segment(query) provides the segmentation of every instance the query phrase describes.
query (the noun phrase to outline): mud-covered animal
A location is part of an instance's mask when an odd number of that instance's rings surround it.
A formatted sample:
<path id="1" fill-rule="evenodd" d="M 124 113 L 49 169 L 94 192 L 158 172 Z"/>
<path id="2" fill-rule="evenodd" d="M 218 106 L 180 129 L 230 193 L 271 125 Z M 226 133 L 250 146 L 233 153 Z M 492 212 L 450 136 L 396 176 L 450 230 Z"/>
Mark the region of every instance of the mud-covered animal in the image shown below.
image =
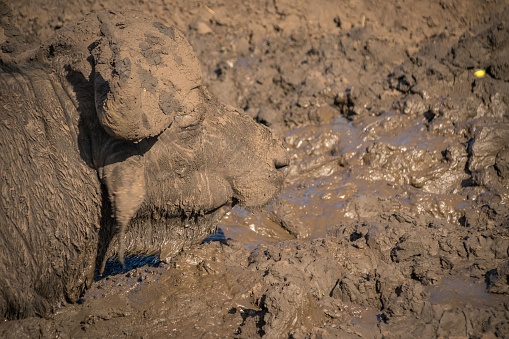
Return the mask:
<path id="1" fill-rule="evenodd" d="M 107 258 L 156 254 L 165 259 L 191 244 L 201 240 L 213 231 L 219 218 L 237 203 L 247 206 L 261 206 L 278 194 L 283 182 L 288 159 L 282 144 L 264 127 L 257 124 L 245 114 L 212 98 L 202 84 L 199 63 L 186 39 L 175 29 L 133 13 L 109 12 L 91 14 L 58 34 L 27 58 L 13 62 L 1 61 L 0 67 L 0 315 L 9 319 L 45 314 L 66 301 L 75 302 L 93 281 L 94 273 L 101 270 Z"/>

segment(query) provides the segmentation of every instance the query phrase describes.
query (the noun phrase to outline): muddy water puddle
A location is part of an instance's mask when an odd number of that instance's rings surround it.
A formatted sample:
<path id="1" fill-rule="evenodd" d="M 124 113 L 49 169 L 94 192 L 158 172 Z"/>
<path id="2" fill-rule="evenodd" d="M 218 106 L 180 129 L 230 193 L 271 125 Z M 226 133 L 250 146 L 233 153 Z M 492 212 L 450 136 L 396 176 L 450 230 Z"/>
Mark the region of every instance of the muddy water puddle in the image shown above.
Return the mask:
<path id="1" fill-rule="evenodd" d="M 222 220 L 219 226 L 227 236 L 236 239 L 250 247 L 265 241 L 270 243 L 291 238 L 320 238 L 327 235 L 327 230 L 338 225 L 343 221 L 377 217 L 397 212 L 412 215 L 425 215 L 445 220 L 458 225 L 470 203 L 462 195 L 447 187 L 464 179 L 462 173 L 455 175 L 441 175 L 446 171 L 451 172 L 452 167 L 464 166 L 461 154 L 452 160 L 444 160 L 444 156 L 452 157 L 447 151 L 458 146 L 444 136 L 429 136 L 425 120 L 389 112 L 378 117 L 367 117 L 353 122 L 343 118 L 336 118 L 330 124 L 302 127 L 286 133 L 285 140 L 292 160 L 285 188 L 274 203 L 262 210 L 249 212 L 238 206 Z"/>
<path id="2" fill-rule="evenodd" d="M 352 122 L 344 118 L 335 118 L 331 124 L 304 127 L 287 132 L 285 139 L 292 161 L 284 189 L 275 201 L 263 209 L 250 211 L 237 207 L 221 220 L 219 226 L 225 237 L 234 239 L 251 249 L 261 244 L 270 245 L 289 239 L 310 239 L 327 238 L 350 223 L 375 221 L 381 223 L 383 232 L 411 233 L 415 226 L 428 224 L 423 220 L 440 220 L 447 224 L 449 240 L 441 240 L 421 234 L 427 246 L 436 246 L 435 241 L 446 243 L 464 232 L 469 232 L 460 221 L 468 210 L 472 210 L 474 199 L 467 198 L 461 182 L 465 179 L 466 150 L 453 130 L 435 132 L 425 117 L 419 118 L 389 112 L 380 116 L 362 118 Z M 445 277 L 425 289 L 427 296 L 422 299 L 445 308 L 470 306 L 482 309 L 502 305 L 508 301 L 507 297 L 487 293 L 485 284 L 466 277 Z M 384 313 L 384 308 L 358 306 L 349 313 L 352 326 L 376 327 Z M 398 242 L 373 233 L 369 236 L 380 237 L 389 249 Z M 408 224 L 389 223 L 393 215 L 403 216 Z M 428 265 L 427 259 L 417 259 L 424 254 L 416 251 L 415 261 L 420 265 Z M 402 229 L 389 230 L 391 224 Z"/>
<path id="3" fill-rule="evenodd" d="M 222 234 L 227 238 L 231 238 L 242 243 L 248 248 L 253 249 L 258 245 L 263 243 L 270 244 L 280 241 L 295 238 L 287 232 L 269 218 L 267 211 L 262 211 L 250 212 L 239 206 L 226 214 L 220 222 L 218 228 L 218 233 Z"/>
<path id="4" fill-rule="evenodd" d="M 509 302 L 509 297 L 486 292 L 486 285 L 472 278 L 457 276 L 446 276 L 437 284 L 429 287 L 428 291 L 430 294 L 429 301 L 434 304 L 449 305 L 453 307 L 462 307 L 468 305 L 483 308 L 481 307 L 501 305 L 508 302 Z"/>

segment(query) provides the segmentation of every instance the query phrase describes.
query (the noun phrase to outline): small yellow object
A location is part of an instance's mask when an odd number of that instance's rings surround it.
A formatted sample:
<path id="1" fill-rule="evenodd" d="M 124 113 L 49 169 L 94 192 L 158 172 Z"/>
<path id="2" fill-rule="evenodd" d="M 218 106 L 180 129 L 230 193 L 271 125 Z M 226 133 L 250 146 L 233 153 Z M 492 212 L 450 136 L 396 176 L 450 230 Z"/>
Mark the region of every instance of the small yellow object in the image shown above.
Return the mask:
<path id="1" fill-rule="evenodd" d="M 486 70 L 482 69 L 479 69 L 474 72 L 475 77 L 480 78 L 484 77 L 486 73 Z"/>

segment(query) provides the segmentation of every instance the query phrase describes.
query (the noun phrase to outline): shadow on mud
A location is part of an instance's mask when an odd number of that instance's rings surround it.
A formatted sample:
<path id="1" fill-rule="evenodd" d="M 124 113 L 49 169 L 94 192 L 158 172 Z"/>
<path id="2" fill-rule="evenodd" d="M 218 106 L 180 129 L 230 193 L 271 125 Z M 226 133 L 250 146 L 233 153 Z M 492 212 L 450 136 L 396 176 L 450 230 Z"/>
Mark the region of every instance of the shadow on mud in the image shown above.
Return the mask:
<path id="1" fill-rule="evenodd" d="M 162 262 L 157 255 L 152 255 L 148 256 L 143 256 L 125 257 L 125 263 L 123 266 L 117 258 L 108 259 L 104 271 L 101 276 L 97 271 L 94 280 L 96 282 L 104 278 L 115 275 L 127 273 L 128 271 L 145 266 L 154 267 L 158 267 Z"/>
<path id="2" fill-rule="evenodd" d="M 134 269 L 146 266 L 151 267 L 159 267 L 163 261 L 156 255 L 150 255 L 148 256 L 134 256 L 125 258 L 125 263 L 126 264 L 122 265 L 118 258 L 111 258 L 107 260 L 104 271 L 102 275 L 97 270 L 94 279 L 96 282 L 104 278 L 115 275 L 120 274 L 124 274 Z M 217 241 L 223 243 L 227 242 L 227 238 L 221 228 L 218 228 L 217 232 L 209 236 L 203 240 L 203 243 L 208 243 Z"/>
<path id="3" fill-rule="evenodd" d="M 226 243 L 227 239 L 228 239 L 225 235 L 222 229 L 218 227 L 217 231 L 209 236 L 203 240 L 203 243 L 208 243 L 217 241 L 221 243 Z"/>

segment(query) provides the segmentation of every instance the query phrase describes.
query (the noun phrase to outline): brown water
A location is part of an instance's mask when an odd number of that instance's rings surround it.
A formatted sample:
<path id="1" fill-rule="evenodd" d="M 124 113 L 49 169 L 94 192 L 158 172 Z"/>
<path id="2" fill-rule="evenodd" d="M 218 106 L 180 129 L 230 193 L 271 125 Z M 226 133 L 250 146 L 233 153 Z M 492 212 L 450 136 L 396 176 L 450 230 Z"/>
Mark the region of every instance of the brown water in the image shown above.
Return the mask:
<path id="1" fill-rule="evenodd" d="M 509 299 L 504 295 L 499 295 L 486 292 L 486 284 L 475 279 L 467 277 L 453 276 L 446 276 L 438 284 L 430 287 L 429 290 L 430 295 L 429 300 L 432 303 L 436 304 L 449 305 L 453 307 L 463 307 L 467 305 L 470 305 L 474 307 L 488 307 L 496 305 L 502 305 L 505 303 L 509 302 Z"/>

